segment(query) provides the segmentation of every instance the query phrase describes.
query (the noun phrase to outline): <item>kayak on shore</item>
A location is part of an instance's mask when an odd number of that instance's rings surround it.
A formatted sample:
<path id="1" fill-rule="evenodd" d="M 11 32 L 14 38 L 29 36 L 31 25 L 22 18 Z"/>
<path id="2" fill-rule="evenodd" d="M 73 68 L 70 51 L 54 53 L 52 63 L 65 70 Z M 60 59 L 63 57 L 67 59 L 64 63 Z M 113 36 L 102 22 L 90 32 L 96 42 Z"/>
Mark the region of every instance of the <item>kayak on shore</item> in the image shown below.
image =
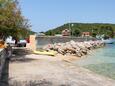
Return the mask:
<path id="1" fill-rule="evenodd" d="M 43 55 L 55 56 L 56 54 L 56 52 L 54 51 L 47 51 L 43 50 L 45 51 L 36 50 L 32 52 L 34 52 L 34 54 Z"/>

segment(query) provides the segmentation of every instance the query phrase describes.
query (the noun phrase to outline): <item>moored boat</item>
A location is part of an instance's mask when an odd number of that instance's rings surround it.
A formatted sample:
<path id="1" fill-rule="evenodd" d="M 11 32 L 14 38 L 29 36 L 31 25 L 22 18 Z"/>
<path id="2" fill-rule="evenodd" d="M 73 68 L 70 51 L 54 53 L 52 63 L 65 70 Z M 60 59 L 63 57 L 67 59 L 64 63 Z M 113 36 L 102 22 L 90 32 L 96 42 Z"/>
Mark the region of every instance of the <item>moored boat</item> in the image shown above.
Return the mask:
<path id="1" fill-rule="evenodd" d="M 115 41 L 115 39 L 110 38 L 108 39 L 102 39 L 103 42 L 107 44 L 113 44 Z"/>

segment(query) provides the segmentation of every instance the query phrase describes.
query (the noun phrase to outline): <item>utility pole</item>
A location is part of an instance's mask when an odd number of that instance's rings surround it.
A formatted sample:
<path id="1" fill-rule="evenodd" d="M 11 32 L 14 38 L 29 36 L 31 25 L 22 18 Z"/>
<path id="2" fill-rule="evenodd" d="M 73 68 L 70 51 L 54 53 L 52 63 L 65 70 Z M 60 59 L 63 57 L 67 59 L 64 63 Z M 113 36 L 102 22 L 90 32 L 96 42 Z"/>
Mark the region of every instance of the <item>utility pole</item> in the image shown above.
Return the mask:
<path id="1" fill-rule="evenodd" d="M 71 26 L 69 21 L 69 25 L 70 35 L 71 37 Z"/>
<path id="2" fill-rule="evenodd" d="M 73 28 L 72 28 L 74 25 L 75 24 L 71 24 L 71 35 L 73 36 Z"/>

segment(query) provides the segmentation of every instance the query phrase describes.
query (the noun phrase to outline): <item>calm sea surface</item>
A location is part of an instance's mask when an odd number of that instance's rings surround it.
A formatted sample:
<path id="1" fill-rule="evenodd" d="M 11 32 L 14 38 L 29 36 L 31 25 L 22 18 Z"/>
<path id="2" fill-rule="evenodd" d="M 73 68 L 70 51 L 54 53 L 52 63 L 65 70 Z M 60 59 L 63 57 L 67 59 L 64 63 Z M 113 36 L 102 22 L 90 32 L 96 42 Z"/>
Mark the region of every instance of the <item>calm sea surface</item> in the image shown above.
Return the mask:
<path id="1" fill-rule="evenodd" d="M 90 70 L 102 75 L 106 76 L 110 78 L 115 79 L 115 44 L 108 44 L 103 48 L 97 49 L 91 52 L 90 51 L 90 55 L 88 55 L 78 61 L 73 62 L 73 63 L 84 67 L 88 69 L 90 69 Z"/>

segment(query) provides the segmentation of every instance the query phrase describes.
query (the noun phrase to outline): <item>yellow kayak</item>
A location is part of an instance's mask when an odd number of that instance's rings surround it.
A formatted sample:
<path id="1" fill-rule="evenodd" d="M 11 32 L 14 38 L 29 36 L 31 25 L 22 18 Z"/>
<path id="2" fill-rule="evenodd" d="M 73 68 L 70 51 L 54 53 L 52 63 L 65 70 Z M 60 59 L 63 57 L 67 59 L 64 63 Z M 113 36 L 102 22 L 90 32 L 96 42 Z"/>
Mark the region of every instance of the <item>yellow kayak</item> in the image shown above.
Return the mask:
<path id="1" fill-rule="evenodd" d="M 54 51 L 42 51 L 36 50 L 35 49 L 34 54 L 43 55 L 55 56 L 56 54 L 56 52 Z"/>

